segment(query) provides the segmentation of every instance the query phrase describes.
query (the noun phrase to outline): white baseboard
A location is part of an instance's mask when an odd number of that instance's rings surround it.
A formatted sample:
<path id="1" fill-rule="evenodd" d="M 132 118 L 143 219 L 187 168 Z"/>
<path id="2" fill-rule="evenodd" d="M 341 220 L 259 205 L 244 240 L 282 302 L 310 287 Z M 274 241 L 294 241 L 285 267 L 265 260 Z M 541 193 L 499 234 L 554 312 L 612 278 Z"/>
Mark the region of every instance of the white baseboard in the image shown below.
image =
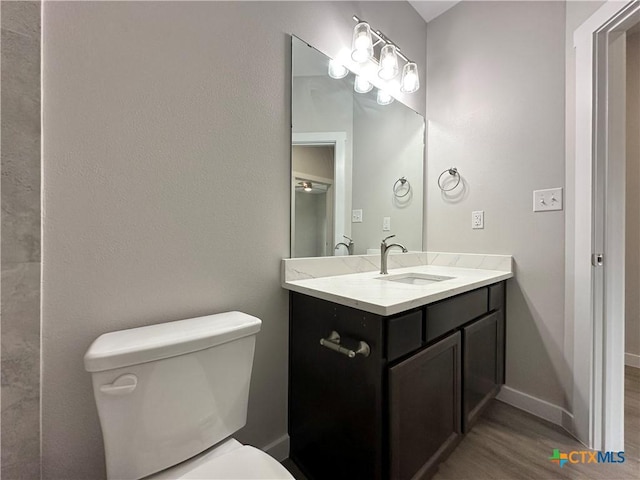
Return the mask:
<path id="1" fill-rule="evenodd" d="M 281 462 L 287 458 L 288 458 L 290 446 L 289 445 L 289 436 L 290 435 L 286 434 L 262 448 L 263 452 L 264 451 L 272 457 Z"/>
<path id="2" fill-rule="evenodd" d="M 538 417 L 560 426 L 573 436 L 574 426 L 573 415 L 563 408 L 538 398 L 525 393 L 503 385 L 496 398 L 501 401 L 532 414 Z"/>
<path id="3" fill-rule="evenodd" d="M 640 368 L 640 355 L 633 354 L 629 353 L 625 353 L 625 365 L 633 367 Z"/>
<path id="4" fill-rule="evenodd" d="M 570 435 L 577 439 L 575 432 L 575 427 L 574 418 L 573 414 L 561 408 L 562 412 L 562 423 L 560 426 L 564 428 Z"/>

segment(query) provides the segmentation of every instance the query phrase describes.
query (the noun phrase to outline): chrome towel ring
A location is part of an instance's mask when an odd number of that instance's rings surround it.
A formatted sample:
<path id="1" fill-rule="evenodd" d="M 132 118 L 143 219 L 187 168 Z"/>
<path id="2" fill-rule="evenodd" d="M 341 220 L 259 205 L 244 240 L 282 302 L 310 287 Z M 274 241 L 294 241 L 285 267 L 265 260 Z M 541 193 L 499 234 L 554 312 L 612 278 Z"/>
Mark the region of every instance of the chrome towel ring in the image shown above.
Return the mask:
<path id="1" fill-rule="evenodd" d="M 452 167 L 445 170 L 439 175 L 437 182 L 439 187 L 443 192 L 447 192 L 451 191 L 457 187 L 460 183 L 461 177 L 456 167 Z M 453 176 L 457 176 L 457 180 L 454 185 L 449 188 L 444 188 L 443 184 L 443 180 L 442 178 L 445 173 L 449 173 L 449 175 Z"/>
<path id="2" fill-rule="evenodd" d="M 408 195 L 411 189 L 411 186 L 409 182 L 406 177 L 402 177 L 396 181 L 393 186 L 393 193 L 396 198 L 402 198 Z M 398 193 L 406 186 L 406 190 L 403 194 Z"/>

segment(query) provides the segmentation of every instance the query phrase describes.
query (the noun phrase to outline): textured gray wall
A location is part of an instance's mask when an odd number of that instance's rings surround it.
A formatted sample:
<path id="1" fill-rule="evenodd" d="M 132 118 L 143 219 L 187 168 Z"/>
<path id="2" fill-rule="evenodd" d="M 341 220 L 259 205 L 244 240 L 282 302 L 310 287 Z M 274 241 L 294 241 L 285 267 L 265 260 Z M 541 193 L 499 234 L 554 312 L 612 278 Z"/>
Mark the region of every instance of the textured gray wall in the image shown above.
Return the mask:
<path id="1" fill-rule="evenodd" d="M 563 351 L 564 332 L 564 212 L 532 213 L 532 190 L 564 186 L 565 6 L 563 2 L 462 2 L 428 24 L 427 115 L 428 125 L 427 244 L 428 250 L 441 251 L 513 254 L 517 276 L 508 285 L 508 311 L 506 380 L 510 387 L 566 408 L 571 398 L 570 369 Z M 454 200 L 444 199 L 436 184 L 437 175 L 450 166 L 457 166 L 466 183 L 465 193 Z M 475 210 L 485 210 L 485 229 L 471 230 L 471 212 Z"/>
<path id="2" fill-rule="evenodd" d="M 46 2 L 44 9 L 44 140 L 43 349 L 44 364 L 42 402 L 43 466 L 44 478 L 71 479 L 101 478 L 104 474 L 102 444 L 89 375 L 83 369 L 82 356 L 91 342 L 104 332 L 239 308 L 264 320 L 257 343 L 247 425 L 236 438 L 263 447 L 286 434 L 288 310 L 287 294 L 280 288 L 280 258 L 289 256 L 290 136 L 290 37 L 293 32 L 331 55 L 350 44 L 354 13 L 366 19 L 399 43 L 410 57 L 417 59 L 424 79 L 426 33 L 425 24 L 407 3 L 303 2 L 193 2 Z M 407 98 L 413 109 L 425 114 L 425 89 Z"/>
<path id="3" fill-rule="evenodd" d="M 2 206 L 1 273 L 2 278 L 1 363 L 2 378 L 1 409 L 1 476 L 5 479 L 37 479 L 40 475 L 40 427 L 39 423 L 40 375 L 40 120 L 40 2 L 12 2 L 2 1 L 1 6 L 1 36 L 1 99 L 2 109 L 1 132 Z"/>

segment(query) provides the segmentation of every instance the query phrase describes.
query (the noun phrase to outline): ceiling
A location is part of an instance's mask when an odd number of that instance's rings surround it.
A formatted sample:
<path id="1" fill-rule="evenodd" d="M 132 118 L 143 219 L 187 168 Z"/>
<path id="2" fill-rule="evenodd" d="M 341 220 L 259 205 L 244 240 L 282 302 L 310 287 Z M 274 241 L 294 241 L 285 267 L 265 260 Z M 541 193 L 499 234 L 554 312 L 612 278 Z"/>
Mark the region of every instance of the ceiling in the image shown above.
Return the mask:
<path id="1" fill-rule="evenodd" d="M 452 0 L 409 0 L 409 2 L 425 21 L 428 22 L 440 15 L 458 3 L 459 3 L 459 0 L 454 1 Z"/>

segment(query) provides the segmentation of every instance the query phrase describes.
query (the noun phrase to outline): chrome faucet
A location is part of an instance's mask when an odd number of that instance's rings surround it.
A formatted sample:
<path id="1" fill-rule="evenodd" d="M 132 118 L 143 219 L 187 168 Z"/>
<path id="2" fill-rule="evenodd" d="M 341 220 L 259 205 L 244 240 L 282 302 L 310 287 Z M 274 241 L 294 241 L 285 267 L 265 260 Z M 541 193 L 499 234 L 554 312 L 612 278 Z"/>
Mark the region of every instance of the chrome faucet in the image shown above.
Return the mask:
<path id="1" fill-rule="evenodd" d="M 341 246 L 347 247 L 348 255 L 353 255 L 354 248 L 354 244 L 353 240 L 345 235 L 342 236 L 350 242 L 347 244 L 343 242 L 337 243 L 335 246 L 334 250 L 339 250 L 337 249 Z"/>
<path id="2" fill-rule="evenodd" d="M 391 238 L 395 237 L 395 235 L 391 235 L 383 239 L 381 243 L 381 267 L 380 274 L 388 274 L 387 267 L 387 261 L 388 251 L 393 247 L 397 247 L 402 249 L 403 253 L 407 253 L 407 249 L 403 245 L 396 243 L 389 245 L 386 244 L 386 241 Z"/>

